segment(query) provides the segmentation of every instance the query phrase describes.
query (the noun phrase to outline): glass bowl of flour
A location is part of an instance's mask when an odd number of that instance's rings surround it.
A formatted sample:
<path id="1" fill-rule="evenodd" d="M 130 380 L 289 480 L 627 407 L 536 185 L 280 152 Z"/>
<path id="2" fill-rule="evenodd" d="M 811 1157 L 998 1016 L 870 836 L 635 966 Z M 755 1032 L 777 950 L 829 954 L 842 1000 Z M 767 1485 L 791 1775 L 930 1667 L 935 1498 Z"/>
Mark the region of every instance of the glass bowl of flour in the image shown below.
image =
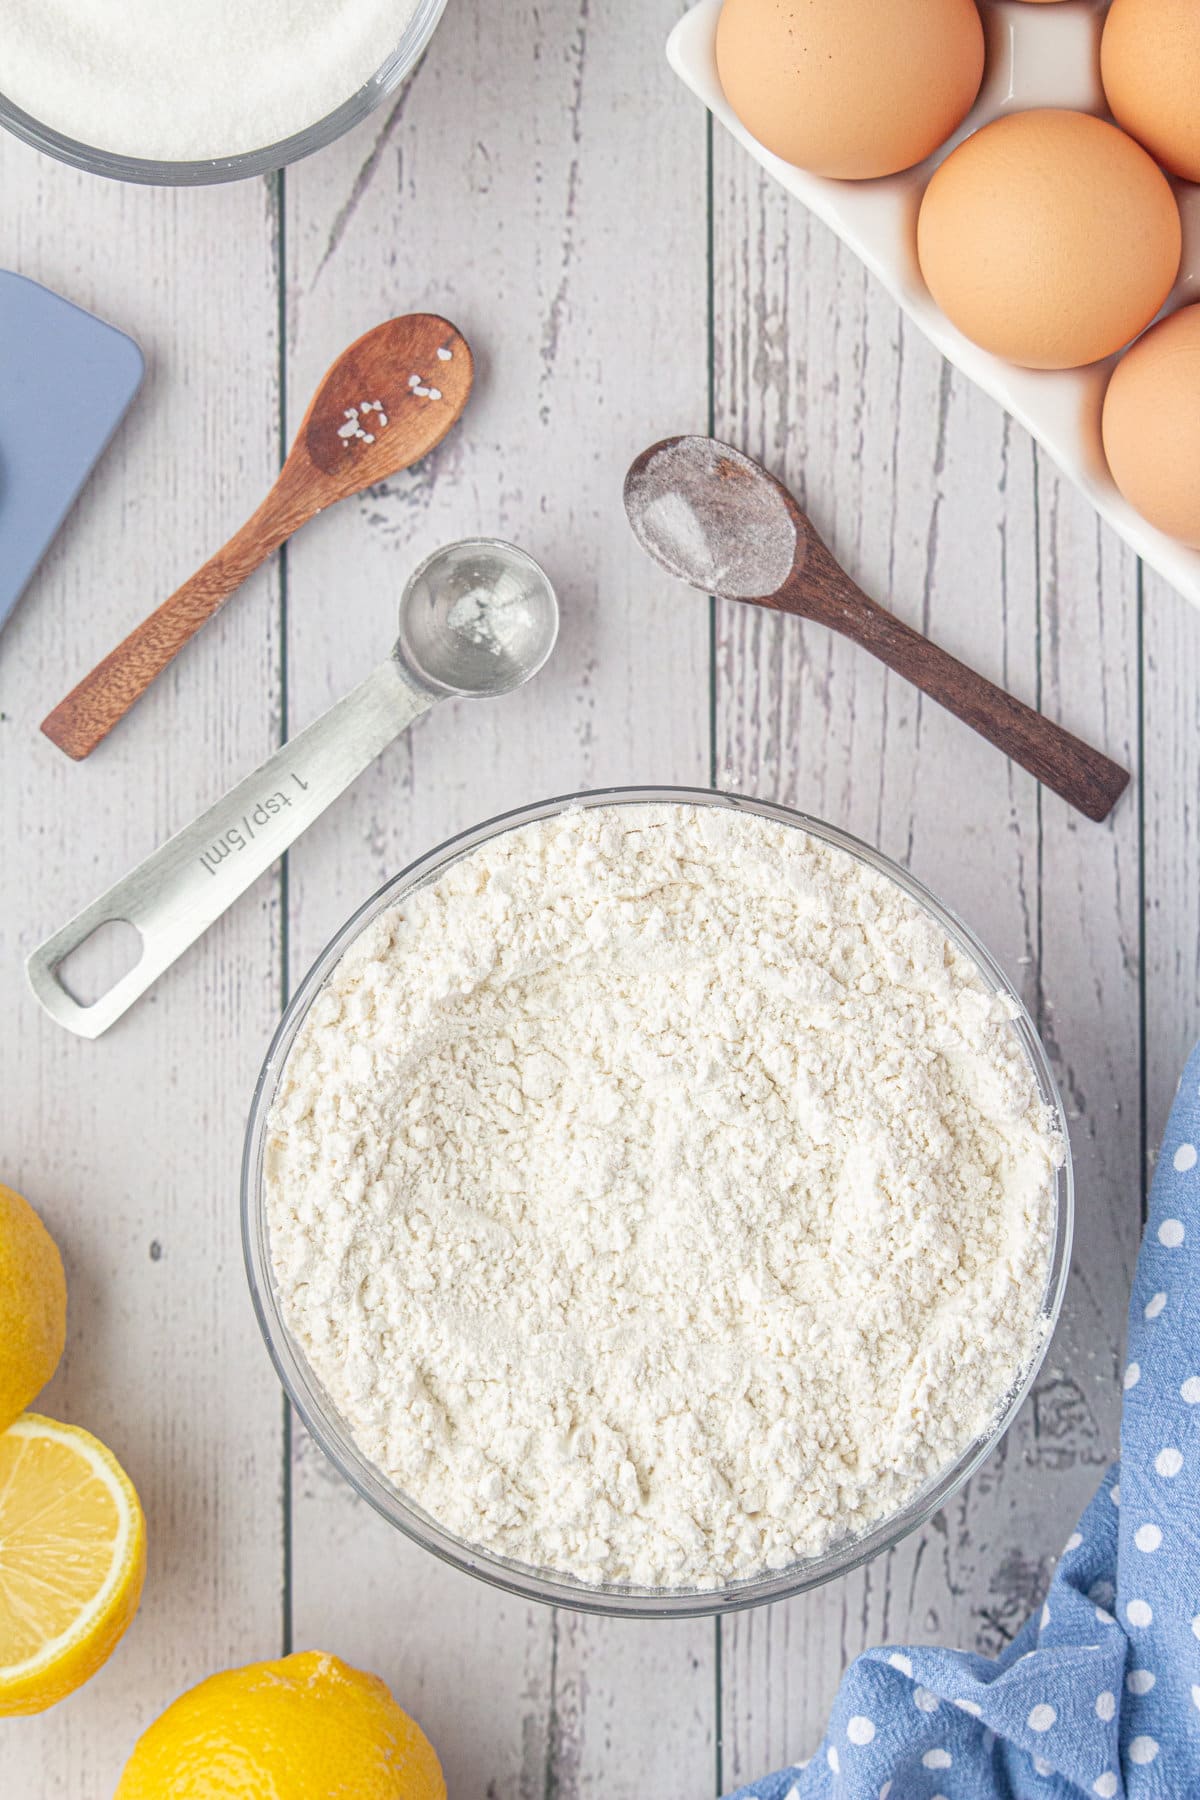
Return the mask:
<path id="1" fill-rule="evenodd" d="M 0 13 L 0 123 L 38 149 L 94 174 L 156 185 L 196 185 L 265 174 L 308 155 L 354 127 L 405 80 L 423 53 L 445 9 L 446 0 L 205 0 L 118 0 L 9 0 Z"/>
<path id="2" fill-rule="evenodd" d="M 1009 1426 L 1041 1363 L 1061 1305 L 1071 1253 L 1072 1175 L 1060 1100 L 1034 1026 L 982 945 L 908 873 L 842 832 L 786 809 L 704 790 L 621 789 L 551 801 L 487 823 L 442 846 L 389 882 L 346 923 L 297 990 L 267 1055 L 252 1105 L 243 1166 L 243 1235 L 254 1304 L 277 1372 L 310 1432 L 344 1477 L 392 1524 L 448 1561 L 522 1596 L 597 1612 L 663 1617 L 727 1611 L 796 1593 L 853 1569 L 927 1520 L 965 1482 Z"/>

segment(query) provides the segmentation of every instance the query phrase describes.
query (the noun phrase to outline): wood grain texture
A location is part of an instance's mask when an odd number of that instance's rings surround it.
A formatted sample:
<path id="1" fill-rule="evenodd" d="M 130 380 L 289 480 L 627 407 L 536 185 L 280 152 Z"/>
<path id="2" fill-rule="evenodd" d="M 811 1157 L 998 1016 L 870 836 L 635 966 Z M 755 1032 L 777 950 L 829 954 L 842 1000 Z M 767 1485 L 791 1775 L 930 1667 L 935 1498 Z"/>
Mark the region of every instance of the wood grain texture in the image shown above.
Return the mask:
<path id="1" fill-rule="evenodd" d="M 1145 1147 L 1149 1176 L 1185 1059 L 1200 1033 L 1200 749 L 1200 620 L 1161 579 L 1143 572 L 1142 637 L 1144 849 L 1143 874 Z"/>
<path id="2" fill-rule="evenodd" d="M 21 962 L 34 945 L 272 748 L 277 730 L 280 653 L 273 578 L 264 575 L 180 662 L 122 734 L 84 769 L 67 762 L 36 730 L 68 667 L 83 665 L 175 584 L 269 481 L 278 465 L 275 224 L 270 192 L 263 184 L 174 194 L 115 186 L 76 175 L 1 137 L 0 178 L 7 196 L 0 259 L 132 332 L 147 353 L 146 385 L 0 640 L 0 793 L 8 851 L 0 868 L 0 972 L 6 1028 L 0 1035 L 0 1174 L 41 1209 L 64 1251 L 69 1283 L 69 1341 L 61 1373 L 42 1398 L 43 1410 L 95 1429 L 125 1460 L 149 1517 L 149 1573 L 143 1609 L 118 1653 L 91 1685 L 49 1715 L 0 1723 L 0 1791 L 16 1800 L 104 1800 L 138 1732 L 183 1687 L 216 1667 L 278 1649 L 282 1558 L 280 1397 L 257 1338 L 242 1276 L 238 1223 L 239 1140 L 257 1064 L 277 1010 L 280 975 L 276 880 L 263 881 L 100 1046 L 70 1037 L 41 1014 L 25 984 Z"/>
<path id="3" fill-rule="evenodd" d="M 939 1638 L 994 1652 L 1018 1628 L 1048 1578 L 1057 1548 L 1115 1441 L 1122 1285 L 1137 1228 L 1138 1194 L 1121 1185 L 1138 1142 L 1137 1071 L 1121 1062 L 1138 996 L 1117 950 L 1101 957 L 1084 994 L 1073 990 L 1085 958 L 1079 918 L 1102 934 L 1125 925 L 1110 872 L 1120 856 L 1137 861 L 1137 806 L 1126 802 L 1106 829 L 1085 825 L 981 743 L 823 629 L 724 607 L 718 616 L 717 721 L 721 779 L 816 811 L 897 855 L 973 923 L 1037 1014 L 1072 1018 L 1071 1055 L 1083 1082 L 1082 1171 L 1090 1198 L 1098 1144 L 1109 1168 L 1081 1242 L 1069 1315 L 1036 1391 L 1000 1450 L 952 1507 L 874 1567 L 793 1604 L 728 1622 L 723 1631 L 724 1778 L 729 1784 L 813 1749 L 843 1665 L 869 1642 Z M 1061 519 L 1069 503 L 1056 493 L 1049 524 L 1030 442 L 915 337 L 849 255 L 718 140 L 715 149 L 716 429 L 787 478 L 853 578 L 972 665 L 1051 714 L 1123 757 L 1136 750 L 1137 718 L 1120 671 L 1130 650 L 1116 621 L 1136 632 L 1136 595 L 1113 552 L 1101 570 L 1094 550 L 1068 585 L 1051 580 L 1078 552 Z M 1044 678 L 1047 639 L 1058 651 L 1051 679 Z"/>
<path id="4" fill-rule="evenodd" d="M 699 434 L 662 440 L 638 454 L 625 479 L 624 500 L 635 534 L 654 558 L 698 588 L 711 582 L 718 598 L 802 618 L 844 636 L 963 722 L 1085 816 L 1098 822 L 1107 818 L 1129 785 L 1128 771 L 958 658 L 868 594 L 841 566 L 786 486 L 737 448 Z M 704 544 L 722 545 L 720 569 L 707 554 L 702 560 L 670 530 L 650 524 L 665 490 L 701 522 Z M 763 550 L 762 537 L 776 530 L 780 537 L 778 560 Z"/>
<path id="5" fill-rule="evenodd" d="M 563 791 L 624 781 L 705 782 L 709 770 L 708 609 L 649 565 L 624 524 L 620 484 L 629 459 L 663 419 L 702 424 L 706 391 L 705 122 L 669 77 L 659 54 L 676 5 L 652 0 L 620 31 L 584 0 L 493 7 L 484 0 L 460 0 L 448 11 L 418 79 L 387 116 L 287 177 L 289 404 L 298 405 L 339 338 L 387 312 L 427 305 L 454 317 L 478 356 L 477 388 L 459 429 L 425 464 L 316 522 L 288 550 L 289 723 L 297 728 L 365 672 L 393 636 L 399 588 L 416 559 L 441 542 L 479 532 L 510 536 L 541 560 L 560 590 L 563 632 L 553 661 L 529 688 L 498 702 L 444 705 L 390 751 L 290 857 L 290 969 L 296 980 L 333 929 L 383 878 L 451 833 L 501 810 Z M 292 1586 L 295 1645 L 341 1646 L 383 1674 L 429 1726 L 455 1795 L 518 1800 L 593 1792 L 632 1797 L 645 1787 L 709 1793 L 713 1777 L 714 1633 L 710 1623 L 671 1628 L 582 1620 L 523 1605 L 433 1562 L 363 1510 L 298 1431 L 293 1495 Z"/>
<path id="6" fill-rule="evenodd" d="M 1037 1021 L 1056 1072 L 1069 1122 L 1077 1188 L 1077 1230 L 1071 1285 L 1058 1332 L 1035 1393 L 1034 1467 L 1044 1484 L 1038 1508 L 1068 1530 L 1118 1446 L 1125 1318 L 1143 1213 L 1140 1023 L 1140 810 L 1134 793 L 1102 828 L 1084 826 L 1051 796 L 1044 796 L 1040 833 Z M 1067 723 L 1082 723 L 1136 771 L 1139 759 L 1138 572 L 1134 558 L 1076 491 L 1038 457 L 1038 502 L 1040 683 L 1044 707 Z"/>
<path id="7" fill-rule="evenodd" d="M 1129 785 L 1129 773 L 1106 756 L 946 651 L 929 636 L 870 599 L 846 574 L 810 528 L 803 529 L 808 544 L 803 566 L 769 603 L 776 610 L 797 615 L 841 633 L 968 726 L 1081 814 L 1097 823 L 1107 819 Z"/>
<path id="8" fill-rule="evenodd" d="M 913 334 L 857 263 L 718 134 L 709 167 L 705 115 L 667 75 L 660 48 L 682 0 L 597 8 L 588 0 L 454 0 L 415 82 L 352 137 L 274 182 L 172 194 L 92 182 L 0 139 L 0 259 L 130 329 L 148 351 L 148 384 L 0 642 L 0 762 L 9 853 L 0 869 L 0 978 L 10 1029 L 0 1036 L 0 1176 L 26 1191 L 63 1242 L 71 1287 L 70 1347 L 45 1408 L 98 1429 L 126 1459 L 150 1512 L 151 1564 L 145 1607 L 126 1643 L 95 1683 L 45 1718 L 0 1723 L 0 1793 L 31 1800 L 104 1797 L 137 1730 L 182 1687 L 217 1666 L 316 1644 L 380 1671 L 429 1727 L 463 1800 L 709 1795 L 812 1749 L 843 1665 L 866 1644 L 918 1637 L 995 1650 L 1021 1625 L 1116 1440 L 1124 1315 L 1147 1164 L 1200 1016 L 1200 618 L 1139 568 L 1010 423 Z M 626 1626 L 528 1607 L 445 1568 L 376 1519 L 297 1428 L 286 1442 L 280 1394 L 250 1314 L 237 1239 L 237 1167 L 247 1099 L 282 998 L 353 905 L 395 869 L 463 825 L 551 792 L 622 781 L 702 782 L 710 777 L 850 828 L 906 863 L 980 932 L 1043 1025 L 1072 1118 L 1081 1228 L 1064 1321 L 1036 1390 L 1009 1437 L 952 1507 L 890 1555 L 817 1594 L 724 1623 Z M 24 987 L 20 958 L 58 924 L 363 676 L 392 641 L 401 582 L 424 551 L 477 530 L 511 535 L 547 564 L 564 603 L 561 648 L 536 684 L 500 702 L 444 707 L 393 749 L 101 1044 L 82 1044 L 44 1020 Z M 736 608 L 710 609 L 643 559 L 620 512 L 621 475 L 654 437 L 715 428 L 785 476 L 853 578 L 955 654 L 1135 769 L 1136 788 L 1102 829 L 1088 825 L 877 663 L 817 626 Z M 322 370 L 358 331 L 415 306 L 452 316 L 479 353 L 479 385 L 460 428 L 424 463 L 320 517 L 173 666 L 86 767 L 68 765 L 36 732 L 66 668 L 87 667 L 243 520 L 270 483 Z"/>

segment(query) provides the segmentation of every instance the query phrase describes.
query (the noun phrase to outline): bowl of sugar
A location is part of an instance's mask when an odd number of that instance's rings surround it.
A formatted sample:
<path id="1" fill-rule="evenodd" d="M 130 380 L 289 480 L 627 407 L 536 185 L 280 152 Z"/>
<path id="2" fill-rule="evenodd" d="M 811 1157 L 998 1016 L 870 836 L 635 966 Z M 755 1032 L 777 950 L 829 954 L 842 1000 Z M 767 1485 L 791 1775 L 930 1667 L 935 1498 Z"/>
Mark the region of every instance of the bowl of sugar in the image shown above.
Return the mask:
<path id="1" fill-rule="evenodd" d="M 255 1309 L 281 1381 L 313 1436 L 340 1472 L 392 1525 L 455 1565 L 522 1596 L 587 1611 L 646 1617 L 720 1613 L 801 1592 L 863 1563 L 932 1517 L 998 1443 L 1038 1373 L 1062 1300 L 1071 1243 L 1071 1168 L 1061 1105 L 1035 1029 L 998 968 L 962 925 L 897 864 L 828 825 L 758 801 L 684 789 L 623 789 L 545 802 L 466 832 L 391 880 L 350 919 L 297 990 L 266 1059 L 252 1106 L 243 1171 L 243 1236 Z"/>
<path id="2" fill-rule="evenodd" d="M 357 125 L 407 78 L 424 52 L 447 0 L 191 0 L 187 6 L 144 0 L 15 0 L 0 21 L 0 124 L 35 148 L 93 174 L 152 185 L 199 185 L 265 174 L 308 155 Z"/>

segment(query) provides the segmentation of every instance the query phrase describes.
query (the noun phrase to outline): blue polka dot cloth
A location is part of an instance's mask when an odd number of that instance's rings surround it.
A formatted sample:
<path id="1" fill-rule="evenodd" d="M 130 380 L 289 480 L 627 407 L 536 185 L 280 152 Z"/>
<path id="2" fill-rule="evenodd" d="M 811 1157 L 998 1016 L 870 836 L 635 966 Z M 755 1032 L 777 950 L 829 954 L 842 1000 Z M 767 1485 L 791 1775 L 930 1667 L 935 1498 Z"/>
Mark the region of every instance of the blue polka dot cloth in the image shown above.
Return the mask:
<path id="1" fill-rule="evenodd" d="M 741 1789 L 735 1800 L 1055 1800 L 1081 1796 L 1110 1800 L 1200 1800 L 1200 1047 L 1188 1063 L 1171 1116 L 1153 1184 L 1150 1219 L 1138 1262 L 1130 1310 L 1120 1457 L 1065 1546 L 1045 1604 L 995 1662 L 978 1654 L 927 1647 L 883 1648 L 865 1653 L 847 1670 L 822 1744 L 813 1758 Z"/>

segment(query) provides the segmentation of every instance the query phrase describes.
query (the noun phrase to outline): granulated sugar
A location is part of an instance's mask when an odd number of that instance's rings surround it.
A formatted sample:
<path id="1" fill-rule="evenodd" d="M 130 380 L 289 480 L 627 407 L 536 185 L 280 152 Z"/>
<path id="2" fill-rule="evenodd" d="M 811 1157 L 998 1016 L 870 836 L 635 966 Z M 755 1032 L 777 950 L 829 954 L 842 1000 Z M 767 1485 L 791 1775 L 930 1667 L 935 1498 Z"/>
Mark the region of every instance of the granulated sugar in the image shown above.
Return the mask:
<path id="1" fill-rule="evenodd" d="M 594 1582 L 709 1587 L 811 1556 L 893 1514 L 986 1429 L 1038 1349 L 1054 1224 L 1054 1169 L 1063 1156 L 1004 1001 L 895 884 L 801 831 L 730 810 L 658 803 L 571 811 L 492 840 L 365 929 L 317 998 L 290 1054 L 270 1120 L 266 1178 L 271 1246 L 285 1320 L 362 1451 L 423 1510 L 469 1543 Z"/>
<path id="2" fill-rule="evenodd" d="M 167 0 L 6 0 L 0 11 L 0 93 L 43 123 L 91 146 L 124 155 L 169 161 L 219 158 L 259 149 L 293 135 L 327 115 L 365 84 L 397 48 L 417 0 L 190 0 L 186 5 Z"/>

